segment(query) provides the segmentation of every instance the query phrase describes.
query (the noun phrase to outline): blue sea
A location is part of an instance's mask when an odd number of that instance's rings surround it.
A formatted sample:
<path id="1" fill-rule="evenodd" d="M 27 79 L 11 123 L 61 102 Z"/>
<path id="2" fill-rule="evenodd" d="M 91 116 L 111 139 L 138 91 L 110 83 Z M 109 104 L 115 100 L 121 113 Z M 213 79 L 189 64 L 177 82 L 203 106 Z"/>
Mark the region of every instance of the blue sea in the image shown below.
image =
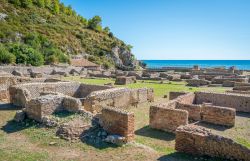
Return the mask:
<path id="1" fill-rule="evenodd" d="M 250 70 L 250 60 L 142 60 L 143 62 L 147 64 L 147 68 L 152 68 L 171 67 L 193 67 L 193 65 L 198 65 L 202 68 L 220 67 L 224 67 L 228 68 L 232 66 L 236 66 L 238 68 L 236 69 L 246 70 Z"/>

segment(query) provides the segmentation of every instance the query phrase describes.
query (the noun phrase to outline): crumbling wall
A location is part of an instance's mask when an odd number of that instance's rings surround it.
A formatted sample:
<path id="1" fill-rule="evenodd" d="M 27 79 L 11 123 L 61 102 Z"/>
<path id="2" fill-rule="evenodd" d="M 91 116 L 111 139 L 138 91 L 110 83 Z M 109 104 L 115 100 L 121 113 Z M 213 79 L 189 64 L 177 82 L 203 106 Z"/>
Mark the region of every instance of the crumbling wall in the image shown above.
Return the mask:
<path id="1" fill-rule="evenodd" d="M 81 110 L 83 108 L 79 99 L 67 96 L 60 94 L 47 94 L 36 98 L 30 99 L 25 105 L 25 111 L 28 117 L 35 120 L 39 122 L 41 122 L 43 117 L 48 116 L 56 112 L 65 111 L 73 112 L 77 112 Z"/>
<path id="2" fill-rule="evenodd" d="M 238 87 L 234 87 L 233 90 L 244 91 L 250 91 L 250 86 L 236 86 Z"/>
<path id="3" fill-rule="evenodd" d="M 99 91 L 92 92 L 91 94 L 87 96 L 84 102 L 84 108 L 89 111 L 93 113 L 100 113 L 103 107 L 110 106 L 112 107 L 125 108 L 131 105 L 136 105 L 136 104 L 148 101 L 152 101 L 153 99 L 153 90 L 144 88 L 142 89 L 137 89 L 119 88 L 114 88 L 110 89 Z"/>
<path id="4" fill-rule="evenodd" d="M 150 108 L 150 122 L 149 124 L 151 128 L 162 130 L 169 132 L 175 132 L 176 129 L 181 125 L 187 125 L 188 123 L 188 112 L 184 110 L 177 109 L 171 108 L 171 107 L 176 104 L 176 102 L 172 101 L 170 101 L 169 104 L 157 106 L 158 105 L 152 106 Z"/>
<path id="5" fill-rule="evenodd" d="M 177 102 L 176 107 L 176 109 L 179 109 L 188 111 L 188 118 L 192 120 L 198 121 L 202 120 L 201 119 L 202 105 L 189 104 L 185 104 Z"/>
<path id="6" fill-rule="evenodd" d="M 250 83 L 248 83 L 236 82 L 235 85 L 235 87 L 248 86 L 250 86 Z"/>
<path id="7" fill-rule="evenodd" d="M 123 76 L 119 76 L 121 77 L 117 77 L 115 83 L 117 85 L 124 85 L 131 84 L 136 82 L 136 77 L 134 76 L 127 77 Z"/>
<path id="8" fill-rule="evenodd" d="M 211 103 L 216 106 L 218 106 L 234 108 L 237 110 L 235 111 L 246 112 L 250 112 L 250 96 L 248 95 L 244 95 L 228 93 L 217 93 L 201 92 L 197 92 L 195 93 L 196 97 L 196 104 Z"/>
<path id="9" fill-rule="evenodd" d="M 102 113 L 100 117 L 100 123 L 103 128 L 109 133 L 112 134 L 120 135 L 126 138 L 125 141 L 125 142 L 129 142 L 134 140 L 134 136 L 135 122 L 134 114 L 130 112 L 127 112 L 123 110 L 116 108 L 107 107 L 102 109 Z"/>
<path id="10" fill-rule="evenodd" d="M 227 80 L 223 82 L 222 86 L 225 87 L 234 87 L 236 82 L 235 81 L 231 81 Z"/>
<path id="11" fill-rule="evenodd" d="M 90 93 L 97 91 L 109 89 L 113 88 L 109 86 L 94 85 L 86 84 L 80 84 L 80 85 L 75 94 L 75 97 L 79 98 L 83 98 L 87 97 Z"/>
<path id="12" fill-rule="evenodd" d="M 228 93 L 233 93 L 246 95 L 250 95 L 250 91 L 245 91 L 233 90 L 229 90 L 225 92 Z"/>
<path id="13" fill-rule="evenodd" d="M 211 105 L 207 104 L 203 104 L 205 105 L 202 105 L 201 120 L 205 122 L 211 123 L 219 125 L 230 126 L 234 126 L 235 124 L 235 122 L 236 110 L 232 108 L 216 106 Z M 190 112 L 189 114 L 191 114 Z"/>
<path id="14" fill-rule="evenodd" d="M 193 104 L 195 100 L 195 94 L 193 93 L 188 93 L 184 95 L 182 95 L 176 98 L 178 99 L 176 99 L 179 103 L 186 104 Z"/>
<path id="15" fill-rule="evenodd" d="M 46 116 L 53 114 L 55 112 L 61 111 L 63 110 L 63 106 L 62 103 L 64 98 L 60 95 L 46 95 L 33 99 L 31 99 L 26 105 L 25 111 L 28 117 L 35 120 L 39 122 L 41 122 L 43 117 Z"/>
<path id="16" fill-rule="evenodd" d="M 22 96 L 26 93 L 30 93 L 28 94 L 34 98 L 39 97 L 42 92 L 48 92 L 61 93 L 69 96 L 73 96 L 77 93 L 76 92 L 80 85 L 79 83 L 69 82 L 60 82 L 55 83 L 31 83 L 16 85 L 9 88 L 10 92 L 10 99 L 12 103 L 18 106 L 24 106 L 24 104 L 20 102 L 20 98 L 26 97 L 27 96 Z M 28 92 L 21 92 L 25 90 Z"/>
<path id="17" fill-rule="evenodd" d="M 212 79 L 212 83 L 215 84 L 223 84 L 224 81 L 229 81 L 240 82 L 247 83 L 248 81 L 248 79 L 246 78 L 216 78 L 216 77 Z"/>
<path id="18" fill-rule="evenodd" d="M 176 131 L 175 149 L 180 152 L 189 153 L 195 155 L 206 155 L 214 157 L 218 157 L 227 159 L 244 160 L 249 160 L 250 152 L 248 148 L 241 145 L 235 142 L 231 139 L 220 136 L 213 134 L 209 131 L 201 127 L 193 125 L 188 125 L 186 126 L 180 126 Z"/>
<path id="19" fill-rule="evenodd" d="M 183 95 L 187 94 L 187 92 L 175 92 L 171 91 L 170 93 L 169 91 L 169 100 L 171 100 L 175 99 L 180 96 Z"/>
<path id="20" fill-rule="evenodd" d="M 199 79 L 188 79 L 190 80 L 186 80 L 188 84 L 187 85 L 187 86 L 191 86 L 196 87 L 208 85 L 210 84 L 210 81 Z"/>

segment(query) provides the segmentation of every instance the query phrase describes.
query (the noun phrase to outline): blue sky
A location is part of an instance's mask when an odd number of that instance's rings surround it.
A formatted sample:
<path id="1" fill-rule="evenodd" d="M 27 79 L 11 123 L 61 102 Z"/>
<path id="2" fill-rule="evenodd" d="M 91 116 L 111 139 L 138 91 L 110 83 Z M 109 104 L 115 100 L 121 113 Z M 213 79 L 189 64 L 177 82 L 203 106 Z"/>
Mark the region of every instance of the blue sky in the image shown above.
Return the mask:
<path id="1" fill-rule="evenodd" d="M 133 52 L 138 59 L 156 59 L 177 60 L 181 59 L 200 60 L 229 59 L 246 60 L 250 60 L 250 0 L 60 0 L 67 5 L 71 4 L 78 13 L 87 18 L 91 18 L 95 15 L 100 15 L 103 20 L 103 26 L 109 26 L 112 32 L 119 38 L 125 42 L 133 46 Z"/>

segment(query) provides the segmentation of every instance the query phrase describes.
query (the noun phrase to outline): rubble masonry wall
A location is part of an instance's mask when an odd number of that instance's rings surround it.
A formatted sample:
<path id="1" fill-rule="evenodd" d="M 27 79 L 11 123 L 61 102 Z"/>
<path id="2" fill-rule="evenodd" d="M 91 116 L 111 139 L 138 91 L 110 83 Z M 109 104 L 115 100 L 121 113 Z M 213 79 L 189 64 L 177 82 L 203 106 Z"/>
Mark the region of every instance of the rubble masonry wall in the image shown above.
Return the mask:
<path id="1" fill-rule="evenodd" d="M 213 134 L 209 131 L 201 127 L 194 125 L 186 125 L 188 126 L 183 126 L 179 127 L 176 131 L 175 149 L 180 152 L 191 153 L 189 154 L 198 155 L 206 155 L 214 157 L 218 157 L 228 159 L 245 160 L 249 160 L 250 153 L 250 149 L 247 148 L 239 144 L 228 138 L 227 138 Z"/>
<path id="2" fill-rule="evenodd" d="M 117 108 L 116 108 L 107 107 L 102 109 L 102 112 L 100 120 L 101 125 L 108 133 L 113 134 L 120 135 L 126 138 L 126 142 L 129 142 L 134 140 L 135 119 L 133 113 L 127 112 Z"/>
<path id="3" fill-rule="evenodd" d="M 246 112 L 250 112 L 250 97 L 249 95 L 245 95 L 228 93 L 218 93 L 200 92 L 196 92 L 196 100 L 195 98 L 196 104 L 211 103 L 216 106 L 218 106 L 234 108 L 237 110 L 235 111 Z"/>

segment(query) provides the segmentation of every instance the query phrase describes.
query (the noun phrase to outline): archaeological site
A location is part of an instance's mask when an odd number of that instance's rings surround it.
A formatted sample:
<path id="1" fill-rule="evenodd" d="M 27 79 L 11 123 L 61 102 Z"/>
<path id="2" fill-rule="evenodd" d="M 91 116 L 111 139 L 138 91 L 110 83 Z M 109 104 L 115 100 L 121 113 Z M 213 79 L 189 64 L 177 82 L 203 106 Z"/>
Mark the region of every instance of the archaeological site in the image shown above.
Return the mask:
<path id="1" fill-rule="evenodd" d="M 249 77 L 242 71 L 235 70 L 234 68 L 226 69 L 201 69 L 196 66 L 191 69 L 184 69 L 174 68 L 157 71 L 150 69 L 142 71 L 121 71 L 117 70 L 106 71 L 99 69 L 89 69 L 77 67 L 35 67 L 1 66 L 0 79 L 0 102 L 14 108 L 18 109 L 13 119 L 18 123 L 22 123 L 26 120 L 32 120 L 48 128 L 55 128 L 57 129 L 54 135 L 71 142 L 79 140 L 85 143 L 94 142 L 106 142 L 120 146 L 130 144 L 137 142 L 137 121 L 141 116 L 132 112 L 144 106 L 149 107 L 144 109 L 148 115 L 143 114 L 148 117 L 149 123 L 143 122 L 144 124 L 148 124 L 151 130 L 161 131 L 162 135 L 174 135 L 175 144 L 174 148 L 176 152 L 185 153 L 192 156 L 206 156 L 225 159 L 236 160 L 250 160 L 250 149 L 227 136 L 222 135 L 213 131 L 212 126 L 225 129 L 238 128 L 237 118 L 241 113 L 245 113 L 248 118 L 250 111 L 250 88 Z M 186 86 L 205 88 L 225 88 L 225 92 L 201 91 L 190 92 L 186 91 L 171 91 L 163 98 L 156 97 L 157 93 L 153 88 L 130 88 L 125 85 L 135 85 L 140 83 L 150 84 L 154 83 L 164 86 L 166 81 L 170 85 L 174 82 L 185 82 Z M 114 82 L 100 84 L 98 85 L 75 81 L 71 78 L 87 79 L 90 80 L 111 80 Z M 60 120 L 59 115 L 68 114 L 74 114 L 74 117 L 70 119 L 64 118 Z M 170 100 L 165 100 L 167 96 Z"/>

